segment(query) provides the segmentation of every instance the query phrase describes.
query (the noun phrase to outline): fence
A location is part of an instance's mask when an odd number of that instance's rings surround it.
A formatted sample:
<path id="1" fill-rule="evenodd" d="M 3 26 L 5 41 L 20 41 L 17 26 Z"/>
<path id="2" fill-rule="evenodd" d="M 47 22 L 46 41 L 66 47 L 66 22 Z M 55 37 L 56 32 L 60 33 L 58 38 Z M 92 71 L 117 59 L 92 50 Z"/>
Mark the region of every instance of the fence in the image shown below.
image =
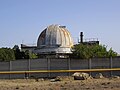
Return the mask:
<path id="1" fill-rule="evenodd" d="M 117 57 L 113 58 L 95 58 L 87 60 L 83 59 L 85 60 L 77 59 L 37 59 L 29 60 L 31 59 L 25 60 L 19 60 L 7 62 L 0 62 L 0 71 L 23 71 L 44 70 L 74 70 L 91 69 L 98 69 L 115 68 L 120 68 L 120 57 Z M 60 73 L 35 73 L 29 74 L 29 77 L 53 77 L 63 75 L 70 75 L 73 73 L 63 72 L 65 73 L 60 72 L 62 73 L 58 72 Z M 26 76 L 23 74 L 0 74 L 0 78 L 9 78 L 7 79 L 12 78 L 23 78 Z M 107 76 L 114 75 L 120 75 L 120 72 L 118 71 L 111 71 L 107 72 L 102 72 L 103 74 Z M 90 74 L 94 76 L 94 75 L 99 72 L 94 72 L 90 73 Z"/>

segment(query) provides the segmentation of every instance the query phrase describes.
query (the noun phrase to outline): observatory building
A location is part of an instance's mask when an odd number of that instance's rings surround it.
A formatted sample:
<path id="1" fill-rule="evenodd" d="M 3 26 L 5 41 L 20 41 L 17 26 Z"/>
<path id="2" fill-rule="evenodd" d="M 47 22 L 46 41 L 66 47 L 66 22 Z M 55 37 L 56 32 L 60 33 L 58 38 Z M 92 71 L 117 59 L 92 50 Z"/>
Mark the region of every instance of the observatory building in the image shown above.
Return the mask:
<path id="1" fill-rule="evenodd" d="M 73 40 L 71 36 L 69 31 L 66 28 L 66 26 L 61 26 L 57 24 L 53 25 L 55 24 L 51 25 L 45 28 L 40 34 L 37 41 L 37 45 L 35 46 L 30 46 L 23 44 L 21 44 L 21 50 L 24 51 L 29 50 L 31 52 L 35 53 L 40 57 L 51 57 L 64 58 L 69 57 L 70 54 L 72 54 L 71 49 L 71 48 L 73 45 Z M 84 42 L 83 37 L 83 32 L 81 32 L 80 35 L 80 41 L 77 43 L 79 44 L 81 43 L 87 45 L 94 45 L 99 44 L 99 43 L 98 39 L 92 38 L 94 39 L 92 39 L 87 40 L 86 38 Z"/>
<path id="2" fill-rule="evenodd" d="M 37 49 L 36 47 L 35 52 L 39 55 L 56 55 L 60 56 L 63 55 L 61 56 L 67 55 L 73 53 L 71 52 L 71 48 L 73 45 L 73 40 L 70 34 L 70 33 L 66 28 L 66 26 L 55 25 L 51 25 L 49 26 L 42 31 L 38 38 L 37 45 Z"/>
<path id="3" fill-rule="evenodd" d="M 22 51 L 28 50 L 35 53 L 39 56 L 42 57 L 47 57 L 49 56 L 52 57 L 50 56 L 55 57 L 60 57 L 64 58 L 69 56 L 69 54 L 73 53 L 71 52 L 71 48 L 73 45 L 73 40 L 71 36 L 69 31 L 66 28 L 66 26 L 62 26 L 55 24 L 57 25 L 51 25 L 44 29 L 40 34 L 37 41 L 37 46 L 30 46 L 23 44 L 21 44 L 21 47 Z"/>

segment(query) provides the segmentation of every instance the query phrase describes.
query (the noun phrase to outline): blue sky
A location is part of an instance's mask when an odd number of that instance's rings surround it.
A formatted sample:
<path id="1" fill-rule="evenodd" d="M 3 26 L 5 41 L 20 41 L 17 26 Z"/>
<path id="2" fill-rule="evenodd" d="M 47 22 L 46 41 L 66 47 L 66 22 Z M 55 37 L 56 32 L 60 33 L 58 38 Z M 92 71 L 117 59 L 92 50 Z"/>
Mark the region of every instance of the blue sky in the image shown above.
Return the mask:
<path id="1" fill-rule="evenodd" d="M 41 31 L 49 25 L 54 24 L 56 24 L 65 25 L 72 35 L 72 36 L 76 43 L 78 36 L 79 38 L 79 32 L 83 31 L 84 33 L 84 38 L 98 38 L 101 44 L 108 46 L 108 48 L 112 47 L 113 49 L 119 53 L 120 53 L 120 44 L 119 40 L 120 36 L 120 0 L 0 0 L 0 47 L 12 47 L 17 44 L 18 45 L 20 45 L 23 41 L 23 43 L 28 44 L 36 43 L 39 35 Z"/>

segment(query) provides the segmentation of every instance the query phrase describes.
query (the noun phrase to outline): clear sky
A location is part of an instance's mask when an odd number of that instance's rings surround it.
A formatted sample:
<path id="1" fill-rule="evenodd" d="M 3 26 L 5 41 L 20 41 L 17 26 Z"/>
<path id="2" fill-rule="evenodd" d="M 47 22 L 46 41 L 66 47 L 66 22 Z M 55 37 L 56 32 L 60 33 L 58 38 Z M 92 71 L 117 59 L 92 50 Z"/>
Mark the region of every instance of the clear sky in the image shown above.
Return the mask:
<path id="1" fill-rule="evenodd" d="M 79 38 L 79 32 L 83 31 L 84 33 L 84 38 L 98 38 L 100 42 L 100 43 L 112 48 L 119 53 L 120 53 L 120 41 L 119 43 L 120 35 L 120 0 L 0 0 L 0 47 L 12 47 L 17 44 L 18 45 L 20 45 L 23 41 L 23 43 L 28 44 L 36 43 L 39 35 L 41 31 L 49 25 L 54 24 L 56 24 L 65 25 L 72 35 L 72 36 L 76 43 L 78 36 Z"/>

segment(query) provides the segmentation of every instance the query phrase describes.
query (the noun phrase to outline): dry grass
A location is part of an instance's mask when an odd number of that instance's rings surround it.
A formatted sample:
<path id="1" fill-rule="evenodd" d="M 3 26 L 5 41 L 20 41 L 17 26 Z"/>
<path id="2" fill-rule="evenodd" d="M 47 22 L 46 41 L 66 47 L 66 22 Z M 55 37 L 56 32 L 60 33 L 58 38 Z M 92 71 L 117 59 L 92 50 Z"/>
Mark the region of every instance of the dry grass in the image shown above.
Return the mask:
<path id="1" fill-rule="evenodd" d="M 74 80 L 70 78 L 62 78 L 62 80 L 60 81 L 51 82 L 50 80 L 46 80 L 40 79 L 37 81 L 34 79 L 22 79 L 6 80 L 2 80 L 1 78 L 0 83 L 0 90 L 120 90 L 120 79 L 118 78 L 109 78 L 97 79 L 81 80 Z"/>

